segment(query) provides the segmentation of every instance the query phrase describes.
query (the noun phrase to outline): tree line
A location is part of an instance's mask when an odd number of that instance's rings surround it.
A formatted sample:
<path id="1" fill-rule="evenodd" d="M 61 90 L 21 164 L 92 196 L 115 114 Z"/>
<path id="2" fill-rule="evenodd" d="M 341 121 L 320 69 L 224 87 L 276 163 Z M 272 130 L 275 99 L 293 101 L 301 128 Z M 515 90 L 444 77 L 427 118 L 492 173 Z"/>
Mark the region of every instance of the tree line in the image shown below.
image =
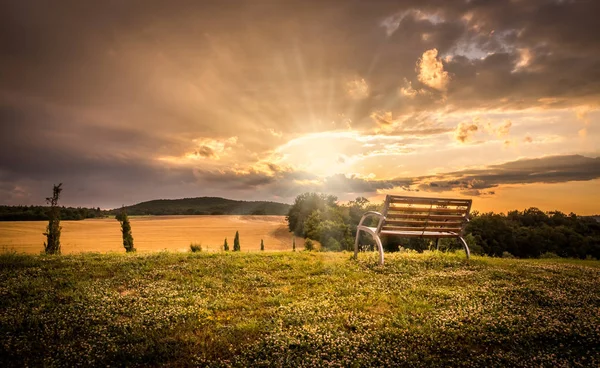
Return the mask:
<path id="1" fill-rule="evenodd" d="M 0 221 L 42 221 L 50 219 L 48 216 L 49 206 L 12 206 L 0 205 Z M 81 220 L 91 218 L 99 218 L 108 216 L 108 212 L 104 211 L 99 208 L 71 207 L 57 207 L 60 212 L 61 219 L 66 220 Z"/>
<path id="2" fill-rule="evenodd" d="M 544 212 L 536 208 L 530 208 L 523 211 L 511 211 L 506 214 L 490 212 L 486 213 L 473 212 L 467 225 L 465 238 L 473 254 L 493 256 L 511 256 L 521 258 L 535 258 L 549 256 L 580 258 L 590 257 L 600 259 L 600 223 L 594 217 L 577 215 L 573 213 L 565 214 L 559 211 Z M 384 204 L 373 204 L 363 197 L 359 197 L 345 205 L 339 204 L 335 196 L 316 193 L 305 193 L 297 196 L 286 217 L 289 228 L 295 235 L 319 242 L 323 251 L 353 250 L 357 226 L 363 214 L 370 210 L 381 211 Z M 435 241 L 430 239 L 416 238 L 404 238 L 397 236 L 382 236 L 382 241 L 385 251 L 396 251 L 405 248 L 421 251 L 435 248 Z M 441 239 L 439 246 L 443 251 L 462 247 L 453 239 Z M 374 244 L 370 235 L 361 233 L 361 244 L 366 244 L 367 249 Z"/>

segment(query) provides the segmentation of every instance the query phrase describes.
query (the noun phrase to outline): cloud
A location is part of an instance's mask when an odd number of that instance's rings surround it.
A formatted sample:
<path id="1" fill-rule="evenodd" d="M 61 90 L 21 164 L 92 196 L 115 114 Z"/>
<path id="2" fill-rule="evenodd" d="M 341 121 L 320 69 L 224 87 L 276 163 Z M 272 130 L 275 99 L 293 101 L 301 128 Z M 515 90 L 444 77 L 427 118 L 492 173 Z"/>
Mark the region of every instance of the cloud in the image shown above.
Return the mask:
<path id="1" fill-rule="evenodd" d="M 473 124 L 462 122 L 460 123 L 459 123 L 454 132 L 454 135 L 455 139 L 462 143 L 464 143 L 468 142 L 471 136 L 474 132 L 478 131 L 478 126 L 475 124 Z"/>
<path id="2" fill-rule="evenodd" d="M 441 59 L 437 58 L 438 53 L 438 49 L 432 49 L 424 52 L 422 56 L 417 63 L 418 75 L 418 80 L 422 83 L 430 87 L 439 91 L 446 91 L 450 82 L 450 78 L 447 71 L 444 71 L 444 67 Z"/>
<path id="3" fill-rule="evenodd" d="M 479 190 L 494 188 L 501 185 L 543 183 L 562 183 L 572 181 L 587 181 L 600 178 L 600 157 L 592 158 L 579 155 L 566 155 L 564 156 L 551 156 L 539 158 L 518 160 L 496 165 L 491 165 L 481 169 L 465 170 L 440 174 L 433 176 L 416 178 L 413 184 L 422 190 L 427 191 Z"/>
<path id="4" fill-rule="evenodd" d="M 369 94 L 369 87 L 365 79 L 361 78 L 362 79 L 355 79 L 347 83 L 347 91 L 349 96 L 354 99 L 361 99 L 366 98 Z"/>

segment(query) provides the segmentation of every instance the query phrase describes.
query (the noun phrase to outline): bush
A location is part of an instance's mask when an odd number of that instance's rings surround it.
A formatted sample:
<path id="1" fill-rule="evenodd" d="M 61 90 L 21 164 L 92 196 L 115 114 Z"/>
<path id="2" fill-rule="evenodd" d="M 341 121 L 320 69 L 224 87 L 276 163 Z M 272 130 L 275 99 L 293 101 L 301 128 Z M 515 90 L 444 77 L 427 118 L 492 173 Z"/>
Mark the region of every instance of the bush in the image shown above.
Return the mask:
<path id="1" fill-rule="evenodd" d="M 314 242 L 310 239 L 307 238 L 305 241 L 304 246 L 306 251 L 313 251 L 314 249 Z"/>
<path id="2" fill-rule="evenodd" d="M 202 250 L 202 245 L 198 243 L 191 243 L 190 246 L 190 251 L 193 252 L 201 252 Z"/>
<path id="3" fill-rule="evenodd" d="M 515 258 L 514 255 L 507 251 L 504 251 L 502 254 L 502 258 L 511 259 Z"/>
<path id="4" fill-rule="evenodd" d="M 240 251 L 241 249 L 240 244 L 239 233 L 237 230 L 234 239 L 233 251 Z"/>
<path id="5" fill-rule="evenodd" d="M 134 247 L 133 238 L 131 230 L 131 225 L 129 220 L 127 214 L 123 208 L 117 218 L 121 225 L 122 237 L 123 241 L 123 245 L 127 252 L 135 252 L 136 250 Z"/>
<path id="6" fill-rule="evenodd" d="M 556 253 L 550 252 L 545 252 L 540 255 L 540 258 L 545 259 L 549 259 L 560 258 Z"/>

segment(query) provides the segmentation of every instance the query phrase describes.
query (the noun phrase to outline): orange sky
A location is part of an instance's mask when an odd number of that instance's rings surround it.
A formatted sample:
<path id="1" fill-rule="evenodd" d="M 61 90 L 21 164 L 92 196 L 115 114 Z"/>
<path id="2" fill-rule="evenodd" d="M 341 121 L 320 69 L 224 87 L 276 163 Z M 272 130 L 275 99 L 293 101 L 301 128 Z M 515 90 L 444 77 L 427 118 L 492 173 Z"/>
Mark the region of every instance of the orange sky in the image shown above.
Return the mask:
<path id="1" fill-rule="evenodd" d="M 0 204 L 41 204 L 55 183 L 64 182 L 63 204 L 109 208 L 151 199 L 206 196 L 289 202 L 305 190 L 337 195 L 343 202 L 361 195 L 378 202 L 386 193 L 474 198 L 474 209 L 502 211 L 531 207 L 583 214 L 600 213 L 600 85 L 599 2 L 526 0 L 509 2 L 421 1 L 318 2 L 286 1 L 163 2 L 150 0 L 112 3 L 63 1 L 48 3 L 6 2 L 0 10 Z"/>

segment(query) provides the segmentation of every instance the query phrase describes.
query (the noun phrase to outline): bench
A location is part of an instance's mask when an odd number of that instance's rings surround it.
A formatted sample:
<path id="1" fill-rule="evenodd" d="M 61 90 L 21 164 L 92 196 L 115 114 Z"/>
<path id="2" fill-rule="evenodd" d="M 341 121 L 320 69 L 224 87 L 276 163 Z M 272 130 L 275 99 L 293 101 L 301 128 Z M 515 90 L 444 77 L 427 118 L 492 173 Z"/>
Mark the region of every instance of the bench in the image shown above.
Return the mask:
<path id="1" fill-rule="evenodd" d="M 359 239 L 361 231 L 371 234 L 375 241 L 379 252 L 379 264 L 383 266 L 384 260 L 383 248 L 380 235 L 393 235 L 405 237 L 431 238 L 436 239 L 436 248 L 440 249 L 438 243 L 440 238 L 458 238 L 462 244 L 468 260 L 471 253 L 463 236 L 466 224 L 469 220 L 469 215 L 472 203 L 471 199 L 455 199 L 433 198 L 387 195 L 382 213 L 371 211 L 366 212 L 362 217 L 358 225 L 354 250 L 355 259 L 358 253 Z M 376 227 L 364 226 L 363 222 L 368 218 L 373 216 L 379 219 Z"/>

